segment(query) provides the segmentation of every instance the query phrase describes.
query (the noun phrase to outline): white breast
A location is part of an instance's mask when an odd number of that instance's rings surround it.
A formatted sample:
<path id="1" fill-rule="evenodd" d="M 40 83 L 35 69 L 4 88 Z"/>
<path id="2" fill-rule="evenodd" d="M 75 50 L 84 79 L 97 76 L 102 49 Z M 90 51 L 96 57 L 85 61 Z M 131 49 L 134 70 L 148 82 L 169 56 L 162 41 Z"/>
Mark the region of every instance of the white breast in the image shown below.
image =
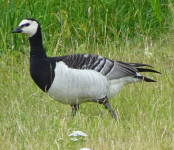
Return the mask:
<path id="1" fill-rule="evenodd" d="M 81 70 L 68 68 L 66 64 L 62 62 L 58 62 L 57 64 L 56 62 L 55 73 L 55 77 L 53 82 L 49 90 L 48 89 L 48 94 L 56 100 L 62 103 L 73 105 L 78 104 L 89 101 L 96 100 L 100 99 L 106 96 L 109 90 L 109 83 L 106 77 L 104 76 L 100 73 L 93 70 Z"/>

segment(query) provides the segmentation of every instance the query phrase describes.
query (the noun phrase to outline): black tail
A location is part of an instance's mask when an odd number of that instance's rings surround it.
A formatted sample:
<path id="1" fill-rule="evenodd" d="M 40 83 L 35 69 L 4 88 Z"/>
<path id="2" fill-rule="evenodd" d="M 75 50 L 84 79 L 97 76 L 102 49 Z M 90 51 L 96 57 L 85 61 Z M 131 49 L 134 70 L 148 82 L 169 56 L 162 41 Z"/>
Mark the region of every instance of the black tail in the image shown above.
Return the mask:
<path id="1" fill-rule="evenodd" d="M 134 63 L 130 63 L 131 66 L 135 67 L 138 71 L 136 72 L 149 72 L 160 73 L 161 75 L 161 73 L 155 70 L 146 68 L 137 68 L 140 67 L 147 66 L 152 68 L 153 67 L 145 64 Z M 136 75 L 136 76 L 133 77 L 146 81 L 144 82 L 157 82 L 155 80 L 145 77 Z"/>
<path id="2" fill-rule="evenodd" d="M 147 72 L 160 73 L 161 75 L 161 73 L 155 70 L 146 68 L 138 68 L 141 67 L 145 67 L 145 66 L 153 68 L 152 66 L 146 64 L 136 63 L 126 63 L 118 61 L 119 62 L 123 64 L 124 64 L 128 65 L 137 70 L 136 72 Z M 143 76 L 137 75 L 135 75 L 134 77 L 145 81 L 146 82 L 157 82 L 154 80 Z"/>
<path id="3" fill-rule="evenodd" d="M 140 76 L 133 76 L 136 78 L 141 79 L 146 82 L 156 82 L 156 81 L 146 77 Z"/>

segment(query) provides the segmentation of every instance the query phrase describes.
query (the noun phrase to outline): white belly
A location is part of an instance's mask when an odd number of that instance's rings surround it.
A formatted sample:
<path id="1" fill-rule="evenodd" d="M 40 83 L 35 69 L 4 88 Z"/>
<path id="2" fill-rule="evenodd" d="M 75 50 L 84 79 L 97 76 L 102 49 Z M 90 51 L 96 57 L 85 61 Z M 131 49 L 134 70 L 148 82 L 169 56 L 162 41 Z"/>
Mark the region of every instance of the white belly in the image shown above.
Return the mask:
<path id="1" fill-rule="evenodd" d="M 73 105 L 78 104 L 89 101 L 101 99 L 107 95 L 109 90 L 109 83 L 106 77 L 104 76 L 100 73 L 93 70 L 81 70 L 68 68 L 67 65 L 62 62 L 57 62 L 59 63 L 56 63 L 55 73 L 55 77 L 53 82 L 48 92 L 49 95 L 56 100 L 62 103 Z"/>
<path id="2" fill-rule="evenodd" d="M 53 82 L 49 90 L 48 89 L 48 93 L 51 97 L 60 102 L 66 104 L 74 105 L 79 104 L 84 102 L 93 101 L 104 98 L 107 95 L 108 99 L 113 98 L 119 91 L 124 84 L 134 83 L 142 80 L 135 78 L 131 76 L 129 76 L 117 79 L 111 80 L 107 80 L 107 77 L 96 71 L 92 70 L 81 70 L 68 68 L 66 64 L 62 62 L 57 62 L 59 63 L 56 63 L 55 73 L 55 77 Z"/>

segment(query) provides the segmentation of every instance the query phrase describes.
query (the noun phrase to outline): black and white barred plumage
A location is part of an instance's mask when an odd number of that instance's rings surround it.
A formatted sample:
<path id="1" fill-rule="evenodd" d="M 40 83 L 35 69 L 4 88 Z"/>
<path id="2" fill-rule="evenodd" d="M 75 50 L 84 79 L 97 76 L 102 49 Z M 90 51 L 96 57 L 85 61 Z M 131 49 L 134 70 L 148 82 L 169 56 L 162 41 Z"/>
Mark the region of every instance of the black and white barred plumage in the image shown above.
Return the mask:
<path id="1" fill-rule="evenodd" d="M 160 73 L 156 71 L 151 69 L 143 68 L 138 68 L 146 66 L 151 67 L 151 66 L 145 64 L 133 63 L 127 63 L 119 61 L 114 61 L 103 57 L 98 55 L 86 54 L 76 54 L 74 55 L 69 55 L 64 59 L 62 60 L 69 68 L 82 69 L 94 70 L 101 73 L 103 75 L 109 77 L 107 78 L 111 80 L 114 79 L 118 79 L 127 76 L 133 76 L 139 78 L 141 77 L 139 76 L 137 76 L 137 72 L 151 72 Z M 143 77 L 146 82 L 155 82 L 154 80 Z"/>
<path id="2" fill-rule="evenodd" d="M 155 81 L 146 77 L 141 76 L 138 72 L 149 72 L 160 73 L 152 69 L 145 68 L 141 68 L 145 66 L 152 67 L 146 64 L 132 63 L 126 63 L 124 62 L 111 60 L 98 55 L 88 54 L 78 54 L 56 57 L 47 57 L 47 56 L 43 48 L 42 41 L 41 29 L 39 24 L 36 20 L 32 19 L 24 19 L 19 25 L 17 29 L 12 32 L 15 33 L 22 33 L 28 36 L 31 48 L 30 53 L 30 72 L 31 76 L 34 81 L 43 91 L 48 93 L 52 97 L 56 100 L 62 103 L 71 105 L 73 109 L 72 113 L 77 111 L 77 106 L 82 103 L 91 101 L 99 103 L 105 105 L 105 108 L 109 110 L 113 118 L 117 118 L 109 103 L 109 99 L 113 98 L 121 88 L 122 86 L 126 84 L 138 82 L 143 80 L 147 82 L 155 82 Z"/>

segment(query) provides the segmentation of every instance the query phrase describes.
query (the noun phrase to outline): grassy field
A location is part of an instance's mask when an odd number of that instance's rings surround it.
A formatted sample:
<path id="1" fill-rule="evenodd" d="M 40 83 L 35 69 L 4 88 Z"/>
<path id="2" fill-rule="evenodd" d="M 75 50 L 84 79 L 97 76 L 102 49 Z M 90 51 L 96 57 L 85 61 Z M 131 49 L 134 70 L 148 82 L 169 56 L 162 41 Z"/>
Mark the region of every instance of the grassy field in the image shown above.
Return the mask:
<path id="1" fill-rule="evenodd" d="M 174 95 L 174 44 L 173 3 L 170 1 L 166 1 L 161 4 L 158 0 L 154 1 L 138 1 L 130 2 L 126 1 L 114 3 L 111 1 L 91 1 L 83 3 L 83 1 L 61 1 L 57 2 L 53 0 L 46 2 L 36 1 L 7 1 L 3 0 L 0 12 L 2 15 L 0 33 L 0 94 L 1 98 L 0 103 L 0 149 L 7 150 L 32 149 L 43 149 L 78 150 L 81 148 L 86 147 L 92 150 L 115 150 L 130 149 L 137 150 L 154 149 L 159 150 L 174 149 L 174 103 L 173 99 Z M 71 117 L 71 107 L 57 102 L 52 99 L 40 90 L 31 79 L 29 71 L 29 45 L 27 37 L 20 35 L 11 35 L 12 30 L 17 27 L 21 20 L 27 17 L 33 17 L 41 23 L 43 35 L 43 42 L 49 56 L 56 56 L 79 53 L 88 53 L 99 54 L 107 58 L 129 62 L 133 62 L 146 63 L 155 67 L 154 69 L 162 72 L 162 75 L 146 73 L 144 75 L 158 81 L 155 83 L 141 83 L 126 85 L 110 102 L 113 108 L 117 113 L 118 121 L 113 120 L 107 110 L 101 105 L 94 103 L 87 103 L 80 105 L 80 109 L 75 117 Z M 80 138 L 79 141 L 73 142 L 68 135 L 77 129 L 89 135 L 85 138 Z"/>

